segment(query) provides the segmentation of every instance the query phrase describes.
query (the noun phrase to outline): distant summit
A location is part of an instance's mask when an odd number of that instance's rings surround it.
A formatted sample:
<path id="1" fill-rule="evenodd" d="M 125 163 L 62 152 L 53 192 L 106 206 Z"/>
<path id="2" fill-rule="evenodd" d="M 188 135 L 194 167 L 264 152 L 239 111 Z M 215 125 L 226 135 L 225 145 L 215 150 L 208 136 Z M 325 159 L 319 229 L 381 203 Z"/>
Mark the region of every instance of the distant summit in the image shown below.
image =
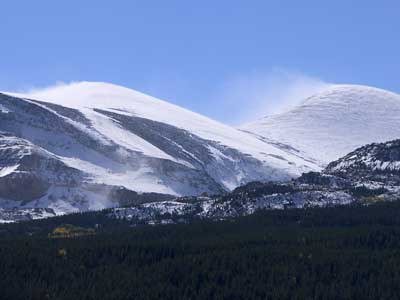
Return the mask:
<path id="1" fill-rule="evenodd" d="M 380 89 L 366 86 L 354 85 L 333 85 L 325 90 L 308 98 L 287 112 L 266 117 L 246 125 L 241 128 L 260 136 L 282 142 L 302 151 L 319 162 L 322 167 L 357 148 L 370 143 L 392 140 L 400 137 L 400 95 Z"/>

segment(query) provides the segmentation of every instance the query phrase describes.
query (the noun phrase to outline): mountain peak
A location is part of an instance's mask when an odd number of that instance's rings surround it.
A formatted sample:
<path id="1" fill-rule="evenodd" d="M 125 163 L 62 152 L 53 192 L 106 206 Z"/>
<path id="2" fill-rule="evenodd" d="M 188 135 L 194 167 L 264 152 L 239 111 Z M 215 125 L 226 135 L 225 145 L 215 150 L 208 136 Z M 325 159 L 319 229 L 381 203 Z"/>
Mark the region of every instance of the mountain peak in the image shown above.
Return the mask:
<path id="1" fill-rule="evenodd" d="M 373 87 L 363 85 L 342 84 L 332 85 L 326 89 L 307 98 L 300 105 L 311 105 L 316 104 L 327 101 L 331 103 L 336 103 L 353 104 L 353 105 L 381 101 L 381 100 L 388 101 L 390 100 L 399 101 L 399 95 L 395 93 L 381 89 Z"/>
<path id="2" fill-rule="evenodd" d="M 123 87 L 101 82 L 78 82 L 66 85 L 61 85 L 13 97 L 0 94 L 1 131 L 8 136 L 15 137 L 26 143 L 30 143 L 40 149 L 54 155 L 54 161 L 40 157 L 27 158 L 28 164 L 32 165 L 28 179 L 35 176 L 41 180 L 43 188 L 40 194 L 46 194 L 42 200 L 44 205 L 59 193 L 67 193 L 74 210 L 77 203 L 74 199 L 81 195 L 90 202 L 96 200 L 98 195 L 91 196 L 92 190 L 79 184 L 104 185 L 109 189 L 120 186 L 135 192 L 153 192 L 178 195 L 187 195 L 198 194 L 202 192 L 217 193 L 255 179 L 272 180 L 282 180 L 298 176 L 304 171 L 319 169 L 314 163 L 279 144 L 263 140 L 250 134 L 166 102 Z M 0 142 L 0 156 L 4 155 L 4 166 L 0 166 L 0 179 L 6 184 L 11 176 L 19 176 L 17 153 L 8 158 L 8 147 L 2 147 L 5 142 Z M 68 176 L 54 170 L 65 169 L 67 174 L 71 169 L 76 170 L 80 179 L 73 185 L 76 189 L 71 193 L 63 186 Z M 101 200 L 104 206 L 111 205 L 101 192 Z"/>
<path id="3" fill-rule="evenodd" d="M 133 100 L 148 101 L 162 101 L 132 89 L 110 83 L 102 82 L 96 82 L 82 81 L 80 82 L 72 82 L 68 84 L 58 84 L 53 86 L 24 93 L 7 93 L 15 96 L 38 100 L 67 106 L 75 108 L 80 107 L 100 107 L 105 108 L 114 104 L 114 106 L 125 106 L 131 104 Z"/>
<path id="4" fill-rule="evenodd" d="M 277 140 L 290 145 L 307 153 L 323 166 L 332 161 L 363 145 L 375 142 L 383 142 L 400 137 L 400 95 L 377 88 L 358 85 L 333 85 L 327 89 L 308 98 L 288 111 L 280 114 L 269 116 L 244 126 L 244 129 L 270 139 Z"/>

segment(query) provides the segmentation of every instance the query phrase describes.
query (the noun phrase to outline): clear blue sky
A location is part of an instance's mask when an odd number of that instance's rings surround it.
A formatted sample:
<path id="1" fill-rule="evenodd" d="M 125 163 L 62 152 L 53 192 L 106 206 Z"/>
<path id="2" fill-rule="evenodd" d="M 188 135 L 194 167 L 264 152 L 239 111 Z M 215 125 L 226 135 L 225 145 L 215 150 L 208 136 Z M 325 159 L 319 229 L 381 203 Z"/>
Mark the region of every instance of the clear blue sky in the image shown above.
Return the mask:
<path id="1" fill-rule="evenodd" d="M 125 1 L 94 1 L 14 0 L 1 2 L 0 33 L 0 90 L 17 90 L 48 86 L 60 81 L 65 82 L 86 80 L 91 81 L 105 81 L 130 87 L 167 100 L 223 121 L 234 122 L 239 120 L 240 106 L 244 103 L 234 99 L 222 99 L 228 94 L 226 90 L 238 80 L 252 88 L 259 88 L 265 78 L 270 81 L 277 69 L 286 72 L 300 74 L 328 82 L 365 84 L 400 92 L 400 0 L 382 0 L 278 1 L 267 0 L 261 1 L 185 1 L 165 0 Z M 227 113 L 226 103 L 232 103 L 232 111 Z M 248 99 L 242 99 L 251 105 L 251 94 Z"/>

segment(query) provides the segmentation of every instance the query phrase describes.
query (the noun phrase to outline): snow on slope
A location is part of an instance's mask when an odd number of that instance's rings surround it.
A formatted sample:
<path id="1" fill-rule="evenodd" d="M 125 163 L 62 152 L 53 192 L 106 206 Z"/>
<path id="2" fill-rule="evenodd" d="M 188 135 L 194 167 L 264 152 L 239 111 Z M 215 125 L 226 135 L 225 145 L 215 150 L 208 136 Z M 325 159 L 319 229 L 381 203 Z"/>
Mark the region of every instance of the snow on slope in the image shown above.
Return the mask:
<path id="1" fill-rule="evenodd" d="M 359 147 L 374 142 L 383 142 L 394 139 L 400 138 L 400 95 L 377 88 L 355 85 L 335 85 L 322 92 L 305 99 L 301 104 L 286 112 L 280 114 L 269 116 L 252 123 L 244 125 L 241 129 L 269 138 L 283 142 L 303 151 L 318 161 L 323 166 Z"/>
<path id="2" fill-rule="evenodd" d="M 132 136 L 127 137 L 123 140 L 117 126 L 94 111 L 93 108 L 100 109 L 127 115 L 140 117 L 172 125 L 189 131 L 207 140 L 213 140 L 248 154 L 259 159 L 265 159 L 265 152 L 278 155 L 283 152 L 271 146 L 250 135 L 196 113 L 136 91 L 123 87 L 107 83 L 95 82 L 80 82 L 67 85 L 59 86 L 45 90 L 26 94 L 13 94 L 22 97 L 53 103 L 80 110 L 94 123 L 94 127 L 102 133 L 107 130 L 106 135 L 120 143 L 129 143 L 133 144 L 146 154 L 152 156 L 161 156 L 157 149 L 149 149 L 138 141 L 136 136 L 132 142 Z M 110 122 L 105 125 L 101 122 Z M 123 131 L 122 135 L 127 134 Z"/>
<path id="3" fill-rule="evenodd" d="M 336 161 L 330 163 L 325 170 L 326 173 L 331 174 L 339 174 L 342 176 L 357 178 L 358 177 L 365 178 L 369 176 L 385 174 L 387 176 L 379 176 L 382 178 L 386 177 L 392 180 L 399 177 L 400 172 L 400 139 L 395 140 L 382 143 L 375 143 L 363 146 L 357 149 Z"/>
<path id="4" fill-rule="evenodd" d="M 0 117 L 0 130 L 27 140 L 45 149 L 56 156 L 65 164 L 86 174 L 86 180 L 92 183 L 113 186 L 121 186 L 140 192 L 155 192 L 182 195 L 198 194 L 204 191 L 212 193 L 219 192 L 223 189 L 232 189 L 241 184 L 254 180 L 282 180 L 297 176 L 306 171 L 319 169 L 317 165 L 285 146 L 244 132 L 166 102 L 126 88 L 105 83 L 80 82 L 26 94 L 6 93 L 18 98 L 0 97 L 3 119 Z"/>

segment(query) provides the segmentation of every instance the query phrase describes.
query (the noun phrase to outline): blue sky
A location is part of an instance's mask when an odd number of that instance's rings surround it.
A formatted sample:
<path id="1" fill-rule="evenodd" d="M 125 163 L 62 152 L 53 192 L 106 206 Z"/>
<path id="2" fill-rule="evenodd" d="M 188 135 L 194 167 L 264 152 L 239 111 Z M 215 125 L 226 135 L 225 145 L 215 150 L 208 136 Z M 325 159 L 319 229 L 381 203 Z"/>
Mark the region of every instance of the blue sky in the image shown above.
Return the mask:
<path id="1" fill-rule="evenodd" d="M 49 86 L 59 82 L 82 81 L 105 81 L 133 88 L 229 123 L 240 123 L 275 110 L 291 100 L 294 91 L 312 91 L 324 82 L 365 84 L 400 92 L 400 0 L 385 0 L 277 1 L 207 1 L 155 1 L 151 0 L 141 1 L 46 1 L 14 1 L 2 1 L 0 24 L 0 90 L 25 90 Z"/>

